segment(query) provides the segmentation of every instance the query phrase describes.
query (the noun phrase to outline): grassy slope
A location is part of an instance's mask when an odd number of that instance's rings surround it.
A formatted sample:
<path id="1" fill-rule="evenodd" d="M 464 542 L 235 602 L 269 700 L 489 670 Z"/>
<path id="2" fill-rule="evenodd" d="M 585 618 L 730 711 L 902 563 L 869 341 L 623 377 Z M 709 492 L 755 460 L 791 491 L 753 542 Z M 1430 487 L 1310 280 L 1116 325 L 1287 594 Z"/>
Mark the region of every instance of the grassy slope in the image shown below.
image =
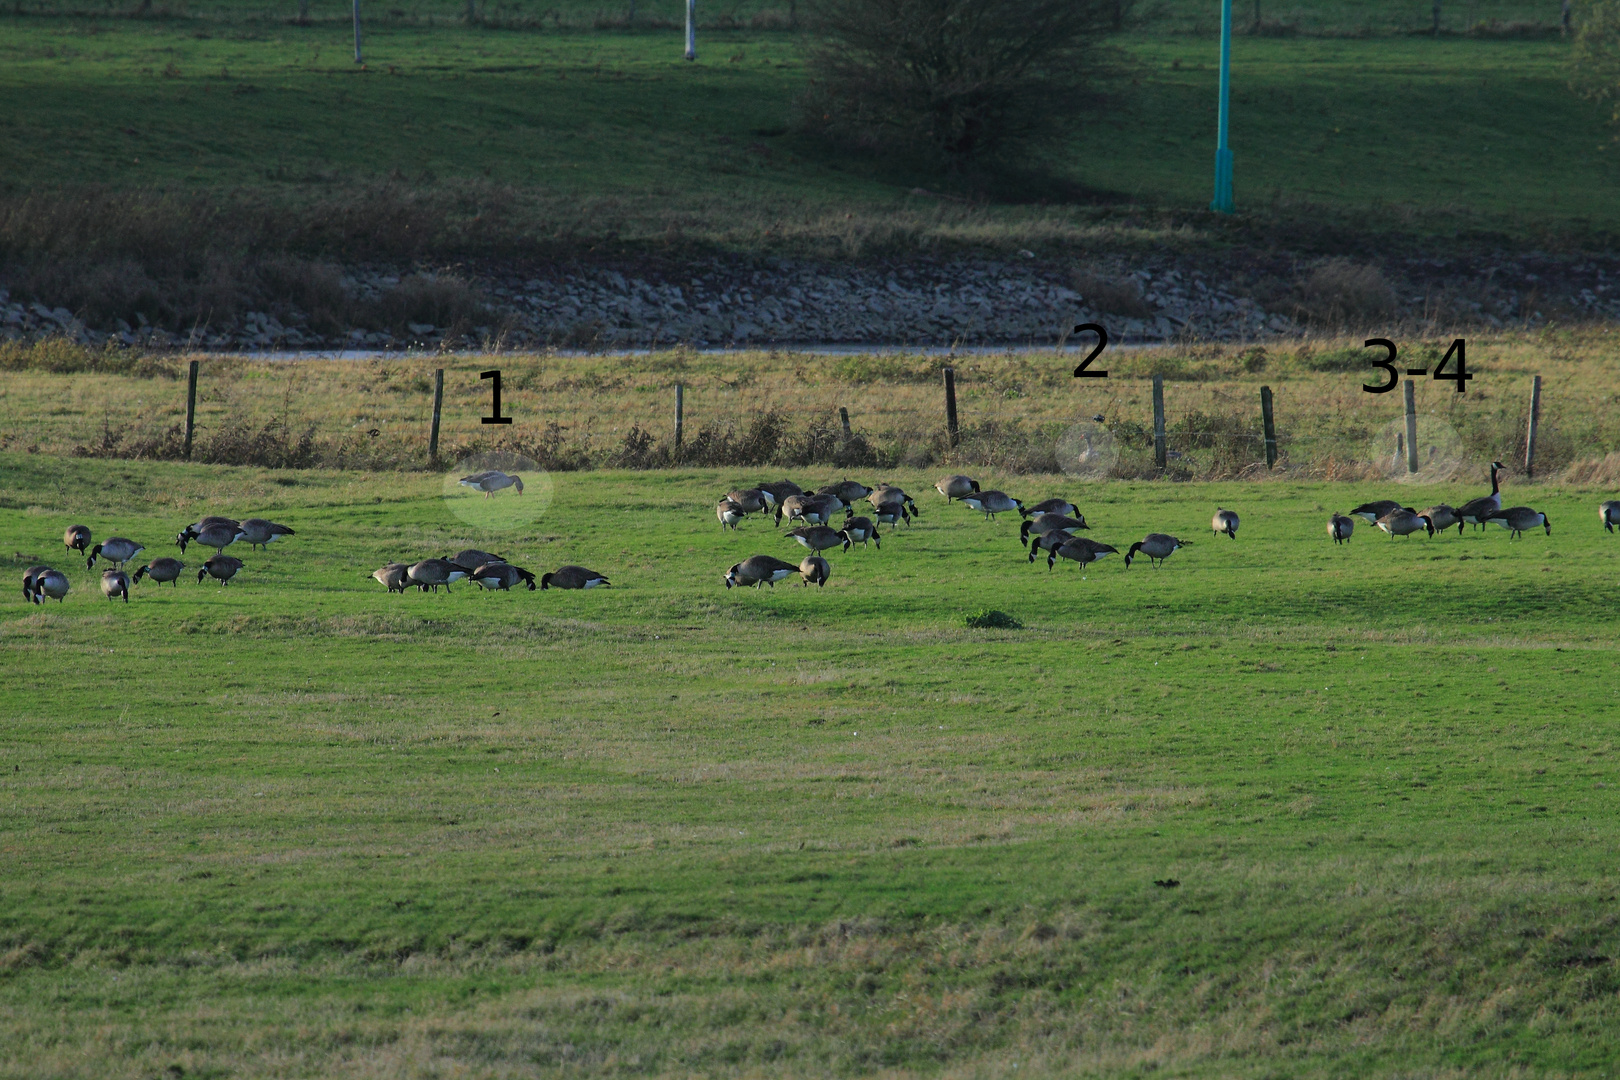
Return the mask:
<path id="1" fill-rule="evenodd" d="M 896 205 L 924 175 L 883 175 L 866 162 L 831 160 L 786 136 L 755 134 L 782 129 L 803 76 L 796 36 L 764 31 L 719 31 L 706 35 L 702 63 L 684 65 L 670 31 L 607 33 L 384 25 L 369 34 L 367 73 L 354 72 L 343 24 L 221 26 L 205 21 L 103 21 L 4 17 L 0 22 L 0 151 L 10 183 L 24 188 L 70 180 L 128 185 L 261 186 L 293 195 L 318 193 L 332 183 L 395 175 L 417 183 L 482 177 L 568 200 L 644 200 L 666 218 L 697 212 L 723 231 L 744 207 L 765 229 L 774 217 L 832 204 L 872 209 Z M 1396 204 L 1410 209 L 1387 219 L 1422 231 L 1465 220 L 1523 230 L 1615 227 L 1617 202 L 1602 116 L 1566 90 L 1562 42 L 1377 37 L 1364 39 L 1242 39 L 1234 52 L 1234 146 L 1241 204 L 1249 208 L 1296 200 L 1349 210 Z M 1150 204 L 1197 207 L 1205 200 L 1214 126 L 1214 47 L 1204 38 L 1135 32 L 1116 39 L 1137 70 L 1109 118 L 1078 134 L 1065 167 L 1078 182 Z"/>
<path id="2" fill-rule="evenodd" d="M 540 522 L 500 533 L 469 530 L 446 510 L 437 479 L 103 464 L 13 454 L 0 457 L 0 545 L 13 577 L 76 520 L 152 545 L 203 511 L 268 511 L 300 534 L 249 563 L 239 587 L 140 588 L 129 606 L 105 604 L 79 569 L 66 605 L 2 610 L 0 829 L 9 871 L 0 882 L 0 1057 L 5 1075 L 139 1076 L 177 1064 L 200 1075 L 502 1075 L 565 1065 L 581 1074 L 930 1071 L 1211 1075 L 1579 1074 L 1616 1055 L 1612 687 L 1620 662 L 1607 604 L 1620 553 L 1592 519 L 1595 493 L 1541 493 L 1555 535 L 1326 543 L 1323 510 L 1378 493 L 1319 485 L 1079 485 L 1019 479 L 1016 494 L 1074 493 L 1107 541 L 1165 528 L 1198 541 L 1161 571 L 1028 567 L 1001 523 L 925 498 L 923 520 L 876 551 L 839 555 L 826 591 L 725 592 L 719 574 L 744 553 L 793 551 L 766 523 L 720 536 L 708 504 L 740 475 L 563 475 Z M 615 589 L 581 594 L 386 596 L 365 574 L 387 558 L 452 549 L 473 541 L 543 568 L 573 560 L 611 573 Z M 1025 631 L 962 631 L 957 614 L 987 605 L 1013 612 Z M 1200 533 L 1216 502 L 1244 512 L 1237 543 Z"/>

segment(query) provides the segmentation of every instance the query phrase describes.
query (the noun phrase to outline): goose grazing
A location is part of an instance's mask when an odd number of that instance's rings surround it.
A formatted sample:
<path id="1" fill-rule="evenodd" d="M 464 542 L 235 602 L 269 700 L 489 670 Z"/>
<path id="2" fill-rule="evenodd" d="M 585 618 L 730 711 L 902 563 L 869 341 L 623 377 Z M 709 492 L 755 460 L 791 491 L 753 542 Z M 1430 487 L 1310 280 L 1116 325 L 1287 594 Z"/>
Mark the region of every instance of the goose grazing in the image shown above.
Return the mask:
<path id="1" fill-rule="evenodd" d="M 1551 529 L 1550 521 L 1544 513 L 1538 512 L 1528 507 L 1518 506 L 1492 513 L 1486 520 L 1510 531 L 1510 539 L 1520 537 L 1523 532 L 1544 526 L 1546 534 L 1550 536 Z"/>
<path id="2" fill-rule="evenodd" d="M 881 550 L 880 535 L 871 519 L 863 516 L 850 516 L 844 521 L 843 532 L 850 542 L 845 544 L 845 551 L 853 543 L 860 543 L 864 548 L 869 543 Z"/>
<path id="3" fill-rule="evenodd" d="M 68 551 L 78 551 L 81 556 L 85 555 L 92 539 L 91 529 L 82 525 L 72 525 L 64 532 L 64 543 Z"/>
<path id="4" fill-rule="evenodd" d="M 103 556 L 117 568 L 121 568 L 123 564 L 134 558 L 138 553 L 144 550 L 144 546 L 126 538 L 114 537 L 96 545 L 91 549 L 87 562 L 87 569 L 93 568 L 98 558 Z"/>
<path id="5" fill-rule="evenodd" d="M 1395 536 L 1406 536 L 1421 531 L 1426 531 L 1432 537 L 1435 530 L 1432 521 L 1427 517 L 1405 508 L 1398 508 L 1377 519 L 1377 527 L 1387 533 L 1392 540 Z"/>
<path id="6" fill-rule="evenodd" d="M 1070 532 L 1089 529 L 1082 515 L 1078 517 L 1072 517 L 1056 512 L 1040 512 L 1024 520 L 1020 532 L 1020 545 L 1027 543 L 1031 534 L 1040 535 L 1050 532 L 1061 530 Z"/>
<path id="7" fill-rule="evenodd" d="M 409 564 L 395 562 L 386 565 L 374 571 L 371 576 L 377 581 L 385 586 L 389 593 L 398 592 L 403 594 L 412 583 L 409 577 Z"/>
<path id="8" fill-rule="evenodd" d="M 874 490 L 858 482 L 847 480 L 819 489 L 819 494 L 836 495 L 846 507 L 852 506 L 855 501 L 868 497 Z"/>
<path id="9" fill-rule="evenodd" d="M 800 571 L 795 565 L 767 555 L 754 555 L 729 568 L 724 580 L 727 588 L 751 585 L 758 588 L 766 584 L 772 585 Z"/>
<path id="10" fill-rule="evenodd" d="M 908 511 L 904 502 L 896 500 L 877 506 L 872 514 L 877 523 L 891 526 L 899 522 L 903 522 L 909 527 L 911 515 Z"/>
<path id="11" fill-rule="evenodd" d="M 470 578 L 486 590 L 507 591 L 525 583 L 529 591 L 535 591 L 536 586 L 535 574 L 502 561 L 494 561 L 478 566 L 473 572 Z"/>
<path id="12" fill-rule="evenodd" d="M 781 502 L 789 496 L 804 495 L 803 489 L 798 485 L 785 479 L 780 481 L 763 483 L 757 486 L 772 507 L 779 506 Z"/>
<path id="13" fill-rule="evenodd" d="M 198 521 L 185 527 L 176 538 L 176 542 L 183 552 L 190 541 L 196 538 L 201 531 L 210 527 L 225 526 L 236 530 L 241 524 L 238 520 L 220 516 L 206 516 Z"/>
<path id="14" fill-rule="evenodd" d="M 470 569 L 475 569 L 483 565 L 493 563 L 503 563 L 508 561 L 502 556 L 479 549 L 464 549 L 448 560 L 458 565 Z"/>
<path id="15" fill-rule="evenodd" d="M 121 596 L 125 603 L 128 604 L 130 581 L 128 575 L 121 570 L 109 569 L 102 572 L 100 583 L 100 588 L 104 596 L 110 601 L 116 599 Z"/>
<path id="16" fill-rule="evenodd" d="M 166 582 L 173 583 L 177 588 L 177 580 L 186 565 L 172 557 L 160 557 L 139 568 L 136 572 L 133 580 L 138 583 L 145 577 L 150 577 L 161 585 Z"/>
<path id="17" fill-rule="evenodd" d="M 245 563 L 235 557 L 217 554 L 208 559 L 199 571 L 197 580 L 200 584 L 206 576 L 211 576 L 217 580 L 222 587 L 242 569 Z"/>
<path id="18" fill-rule="evenodd" d="M 1057 558 L 1061 557 L 1077 562 L 1083 567 L 1108 555 L 1118 553 L 1117 548 L 1083 537 L 1074 537 L 1052 550 L 1048 554 L 1048 568 L 1052 569 Z"/>
<path id="19" fill-rule="evenodd" d="M 745 512 L 742 507 L 728 497 L 719 501 L 716 508 L 716 515 L 723 529 L 729 528 L 735 531 L 739 522 L 744 518 Z"/>
<path id="20" fill-rule="evenodd" d="M 1331 516 L 1327 527 L 1328 533 L 1337 545 L 1347 542 L 1351 539 L 1354 529 L 1354 518 L 1336 513 Z"/>
<path id="21" fill-rule="evenodd" d="M 1600 518 L 1606 530 L 1613 533 L 1616 525 L 1620 525 L 1620 500 L 1604 501 L 1600 506 Z"/>
<path id="22" fill-rule="evenodd" d="M 1218 507 L 1216 514 L 1212 518 L 1212 530 L 1215 535 L 1226 534 L 1230 539 L 1235 539 L 1239 524 L 1239 517 L 1237 513 Z"/>
<path id="23" fill-rule="evenodd" d="M 777 508 L 776 521 L 779 526 L 784 515 L 791 522 L 807 522 L 813 524 L 825 524 L 833 511 L 828 505 L 839 501 L 830 496 L 825 499 L 817 495 L 796 495 L 785 498 Z"/>
<path id="24" fill-rule="evenodd" d="M 964 475 L 956 474 L 941 479 L 934 485 L 937 491 L 946 498 L 948 502 L 979 492 L 981 487 L 977 481 Z"/>
<path id="25" fill-rule="evenodd" d="M 187 533 L 182 533 L 178 541 L 183 554 L 189 543 L 194 542 L 206 547 L 214 548 L 217 554 L 243 536 L 240 526 L 221 523 L 212 523 L 194 531 L 188 528 Z"/>
<path id="26" fill-rule="evenodd" d="M 510 475 L 498 470 L 486 470 L 460 479 L 457 484 L 481 491 L 487 499 L 498 491 L 513 487 L 518 495 L 523 495 L 524 487 L 521 477 Z"/>
<path id="27" fill-rule="evenodd" d="M 42 604 L 45 597 L 62 601 L 68 592 L 70 584 L 65 574 L 52 568 L 40 568 L 41 572 L 33 578 L 32 599 L 35 604 Z M 25 577 L 25 594 L 26 596 L 28 583 Z"/>
<path id="28" fill-rule="evenodd" d="M 1411 507 L 1404 507 L 1399 502 L 1391 500 L 1378 500 L 1372 502 L 1364 503 L 1350 511 L 1351 515 L 1363 518 L 1369 524 L 1375 524 L 1377 520 L 1395 510 L 1404 509 L 1414 512 Z"/>
<path id="29" fill-rule="evenodd" d="M 1150 533 L 1141 541 L 1132 544 L 1124 558 L 1124 564 L 1127 570 L 1138 551 L 1150 557 L 1150 564 L 1156 568 L 1176 551 L 1191 542 L 1183 542 L 1172 536 L 1166 534 Z"/>
<path id="30" fill-rule="evenodd" d="M 998 513 L 1019 511 L 1023 508 L 1021 502 L 1008 496 L 999 490 L 986 491 L 963 497 L 961 501 L 973 509 L 984 513 L 987 519 L 993 520 Z"/>
<path id="31" fill-rule="evenodd" d="M 250 549 L 255 550 L 261 546 L 266 546 L 279 537 L 296 535 L 293 529 L 261 518 L 250 518 L 242 521 L 239 526 L 241 539 L 247 539 L 250 543 Z"/>
<path id="32" fill-rule="evenodd" d="M 440 558 L 430 558 L 411 565 L 408 569 L 407 574 L 409 581 L 424 590 L 431 589 L 436 592 L 439 586 L 443 586 L 448 594 L 452 582 L 462 580 L 468 576 L 469 571 L 448 560 Z"/>
<path id="33" fill-rule="evenodd" d="M 903 490 L 895 486 L 887 484 L 880 484 L 878 488 L 868 494 L 867 499 L 870 505 L 875 509 L 892 502 L 901 502 L 906 508 L 910 517 L 919 518 L 920 513 L 914 499 Z"/>
<path id="34" fill-rule="evenodd" d="M 737 505 L 743 514 L 761 513 L 768 508 L 769 504 L 764 492 L 759 488 L 734 490 L 726 495 L 725 499 Z"/>
<path id="35" fill-rule="evenodd" d="M 37 581 L 40 576 L 50 571 L 50 567 L 43 565 L 35 565 L 25 570 L 22 583 L 24 602 L 39 603 L 35 596 L 37 588 Z"/>
<path id="36" fill-rule="evenodd" d="M 1035 535 L 1030 544 L 1028 562 L 1033 564 L 1039 551 L 1044 550 L 1050 552 L 1061 546 L 1074 538 L 1074 534 L 1067 530 L 1058 529 Z"/>
<path id="37" fill-rule="evenodd" d="M 1422 511 L 1420 515 L 1429 518 L 1435 532 L 1445 532 L 1453 526 L 1457 527 L 1460 535 L 1463 530 L 1463 522 L 1456 509 L 1447 504 L 1437 504 Z"/>
<path id="38" fill-rule="evenodd" d="M 799 570 L 805 587 L 813 584 L 823 588 L 830 575 L 831 568 L 829 562 L 818 555 L 808 555 L 800 563 Z"/>
<path id="39" fill-rule="evenodd" d="M 1502 504 L 1498 474 L 1505 468 L 1500 461 L 1494 461 L 1491 466 L 1492 491 L 1490 495 L 1481 497 L 1470 501 L 1457 508 L 1456 513 L 1462 521 L 1482 528 L 1491 516 L 1502 509 Z"/>
<path id="40" fill-rule="evenodd" d="M 1053 513 L 1065 516 L 1083 518 L 1076 504 L 1059 498 L 1048 499 L 1029 507 L 1020 507 L 1020 513 L 1026 517 L 1043 513 Z"/>
<path id="41" fill-rule="evenodd" d="M 823 525 L 799 527 L 788 532 L 786 536 L 796 541 L 808 549 L 812 554 L 841 545 L 846 551 L 850 542 L 844 533 Z"/>
<path id="42" fill-rule="evenodd" d="M 611 582 L 603 575 L 576 565 L 566 565 L 542 576 L 540 586 L 543 590 L 553 587 L 563 589 L 588 589 L 604 586 L 610 586 Z"/>

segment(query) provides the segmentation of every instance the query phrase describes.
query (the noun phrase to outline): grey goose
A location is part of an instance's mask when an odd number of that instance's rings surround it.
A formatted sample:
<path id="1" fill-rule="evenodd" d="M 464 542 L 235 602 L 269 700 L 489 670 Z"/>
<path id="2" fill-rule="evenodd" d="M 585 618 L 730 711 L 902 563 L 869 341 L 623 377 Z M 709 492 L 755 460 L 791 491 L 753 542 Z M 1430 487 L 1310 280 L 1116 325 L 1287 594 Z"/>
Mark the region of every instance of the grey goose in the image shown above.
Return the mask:
<path id="1" fill-rule="evenodd" d="M 776 513 L 776 522 L 779 526 L 784 515 L 790 522 L 804 522 L 812 524 L 826 524 L 834 512 L 843 508 L 843 503 L 834 496 L 823 496 L 813 494 L 789 496 L 778 505 Z"/>
<path id="2" fill-rule="evenodd" d="M 483 564 L 477 567 L 469 577 L 486 590 L 507 591 L 515 587 L 526 584 L 529 591 L 536 591 L 536 579 L 533 573 L 503 561 L 496 561 Z"/>
<path id="3" fill-rule="evenodd" d="M 200 584 L 207 575 L 215 578 L 222 587 L 243 568 L 244 564 L 241 560 L 234 557 L 221 554 L 216 554 L 208 559 L 199 571 L 197 579 Z"/>
<path id="4" fill-rule="evenodd" d="M 1023 521 L 1020 532 L 1020 544 L 1027 543 L 1031 534 L 1040 535 L 1051 531 L 1062 530 L 1072 532 L 1076 530 L 1090 530 L 1082 515 L 1075 517 L 1053 511 L 1037 513 Z"/>
<path id="5" fill-rule="evenodd" d="M 1050 552 L 1061 546 L 1074 538 L 1074 534 L 1067 530 L 1053 530 L 1048 532 L 1035 535 L 1030 543 L 1028 562 L 1033 563 L 1038 552 L 1042 550 Z"/>
<path id="6" fill-rule="evenodd" d="M 1505 468 L 1500 461 L 1494 461 L 1491 466 L 1492 493 L 1470 501 L 1457 508 L 1456 512 L 1463 522 L 1481 527 L 1486 524 L 1491 515 L 1501 510 L 1502 506 L 1498 474 Z"/>
<path id="7" fill-rule="evenodd" d="M 412 583 L 409 578 L 409 564 L 394 562 L 386 565 L 374 571 L 371 576 L 380 583 L 384 585 L 389 593 L 398 592 L 403 594 Z"/>
<path id="8" fill-rule="evenodd" d="M 70 590 L 70 584 L 65 574 L 53 568 L 43 568 L 33 578 L 32 599 L 35 604 L 42 604 L 45 598 L 51 598 L 61 602 Z M 27 591 L 27 584 L 25 580 L 25 596 Z"/>
<path id="9" fill-rule="evenodd" d="M 1550 521 L 1545 514 L 1528 507 L 1513 507 L 1490 514 L 1486 520 L 1510 531 L 1510 538 L 1519 538 L 1523 532 L 1539 527 L 1544 527 L 1546 534 L 1550 535 L 1551 530 Z"/>
<path id="10" fill-rule="evenodd" d="M 847 550 L 849 542 L 847 537 L 844 533 L 824 525 L 815 525 L 795 528 L 785 535 L 807 548 L 812 554 L 841 545 Z"/>
<path id="11" fill-rule="evenodd" d="M 799 570 L 805 588 L 813 584 L 823 588 L 830 575 L 831 566 L 826 559 L 818 555 L 808 555 L 800 563 Z"/>
<path id="12" fill-rule="evenodd" d="M 1060 498 L 1048 499 L 1029 507 L 1020 507 L 1020 513 L 1027 517 L 1037 514 L 1046 513 L 1053 513 L 1073 517 L 1082 517 L 1076 504 Z"/>
<path id="13" fill-rule="evenodd" d="M 1337 545 L 1347 542 L 1351 539 L 1354 531 L 1354 518 L 1336 513 L 1331 515 L 1327 528 L 1328 533 Z"/>
<path id="14" fill-rule="evenodd" d="M 1023 508 L 1021 502 L 998 490 L 986 491 L 963 497 L 961 501 L 973 509 L 984 513 L 987 519 L 993 520 L 998 513 L 1019 511 Z"/>
<path id="15" fill-rule="evenodd" d="M 185 526 L 177 536 L 176 543 L 183 552 L 191 540 L 195 539 L 202 530 L 211 527 L 223 526 L 231 528 L 238 528 L 241 523 L 236 519 L 220 516 L 207 516 L 192 524 Z"/>
<path id="16" fill-rule="evenodd" d="M 1237 513 L 1219 507 L 1211 522 L 1212 530 L 1215 535 L 1227 535 L 1230 539 L 1235 539 L 1239 525 L 1239 517 Z"/>
<path id="17" fill-rule="evenodd" d="M 121 597 L 127 605 L 129 598 L 130 579 L 123 570 L 109 569 L 102 572 L 100 583 L 100 588 L 104 596 L 110 601 Z"/>
<path id="18" fill-rule="evenodd" d="M 486 470 L 459 479 L 458 484 L 482 492 L 487 499 L 498 491 L 513 487 L 518 495 L 523 495 L 524 487 L 521 477 L 507 474 L 499 470 Z"/>
<path id="19" fill-rule="evenodd" d="M 83 525 L 71 525 L 64 532 L 64 543 L 68 551 L 78 551 L 81 556 L 85 555 L 92 539 L 91 529 Z"/>
<path id="20" fill-rule="evenodd" d="M 448 594 L 452 582 L 462 580 L 467 577 L 470 571 L 445 559 L 439 558 L 431 558 L 414 563 L 408 568 L 407 575 L 410 582 L 421 588 L 436 591 L 442 585 Z"/>
<path id="21" fill-rule="evenodd" d="M 860 543 L 864 548 L 869 543 L 881 550 L 880 536 L 875 525 L 871 519 L 864 516 L 848 516 L 845 521 L 842 530 L 849 541 L 845 546 L 846 551 L 852 543 Z"/>
<path id="22" fill-rule="evenodd" d="M 1050 571 L 1054 565 L 1059 556 L 1077 562 L 1083 567 L 1110 554 L 1118 554 L 1117 549 L 1112 546 L 1082 537 L 1074 537 L 1052 550 L 1048 553 L 1048 566 Z"/>
<path id="23" fill-rule="evenodd" d="M 768 555 L 754 555 L 729 568 L 724 580 L 726 587 L 751 585 L 757 588 L 767 584 L 771 585 L 799 572 L 795 565 Z"/>
<path id="24" fill-rule="evenodd" d="M 948 502 L 979 492 L 981 487 L 977 481 L 967 476 L 959 474 L 955 474 L 941 478 L 934 486 L 936 490 L 946 498 Z"/>
<path id="25" fill-rule="evenodd" d="M 133 580 L 138 583 L 145 577 L 150 577 L 160 584 L 167 582 L 172 583 L 177 587 L 177 579 L 185 568 L 185 564 L 171 557 L 160 557 L 137 569 Z"/>
<path id="26" fill-rule="evenodd" d="M 1133 559 L 1139 552 L 1148 556 L 1151 564 L 1156 568 L 1161 563 L 1166 560 L 1176 551 L 1191 542 L 1185 542 L 1167 534 L 1150 533 L 1145 536 L 1143 540 L 1132 544 L 1124 558 L 1124 565 L 1128 569 Z"/>
<path id="27" fill-rule="evenodd" d="M 716 507 L 716 516 L 723 528 L 729 528 L 735 531 L 739 522 L 744 518 L 745 512 L 741 506 L 728 497 L 720 500 Z"/>
<path id="28" fill-rule="evenodd" d="M 1616 525 L 1620 525 L 1620 500 L 1610 500 L 1602 503 L 1599 508 L 1600 518 L 1606 530 L 1613 533 Z"/>
<path id="29" fill-rule="evenodd" d="M 188 528 L 187 533 L 182 533 L 178 541 L 181 551 L 184 553 L 189 543 L 194 542 L 206 547 L 214 548 L 218 554 L 225 548 L 243 537 L 240 525 L 230 525 L 222 523 L 211 523 L 200 529 L 192 530 Z"/>
<path id="30" fill-rule="evenodd" d="M 44 565 L 35 565 L 26 569 L 23 576 L 22 585 L 23 596 L 26 602 L 36 602 L 35 595 L 38 580 L 40 576 L 50 571 L 51 567 Z"/>
<path id="31" fill-rule="evenodd" d="M 1463 522 L 1456 509 L 1447 504 L 1436 504 L 1421 511 L 1420 515 L 1429 518 L 1435 532 L 1442 532 L 1447 531 L 1453 526 L 1457 526 L 1460 535 L 1463 530 Z"/>
<path id="32" fill-rule="evenodd" d="M 251 518 L 240 521 L 240 539 L 246 539 L 250 544 L 250 549 L 256 550 L 259 546 L 264 546 L 281 537 L 296 535 L 293 529 L 262 518 Z"/>
<path id="33" fill-rule="evenodd" d="M 1392 540 L 1396 536 L 1408 536 L 1415 532 L 1425 531 L 1432 537 L 1435 531 L 1431 519 L 1406 508 L 1398 508 L 1389 512 L 1377 520 L 1377 527 L 1388 534 Z"/>
<path id="34" fill-rule="evenodd" d="M 124 537 L 114 537 L 96 545 L 91 549 L 87 562 L 87 569 L 93 568 L 99 556 L 104 557 L 117 568 L 134 558 L 138 553 L 144 550 L 144 546 Z"/>
<path id="35" fill-rule="evenodd" d="M 577 565 L 565 565 L 552 572 L 542 575 L 540 582 L 541 589 L 548 589 L 554 587 L 561 589 L 589 589 L 604 586 L 611 586 L 611 583 L 605 576 Z"/>

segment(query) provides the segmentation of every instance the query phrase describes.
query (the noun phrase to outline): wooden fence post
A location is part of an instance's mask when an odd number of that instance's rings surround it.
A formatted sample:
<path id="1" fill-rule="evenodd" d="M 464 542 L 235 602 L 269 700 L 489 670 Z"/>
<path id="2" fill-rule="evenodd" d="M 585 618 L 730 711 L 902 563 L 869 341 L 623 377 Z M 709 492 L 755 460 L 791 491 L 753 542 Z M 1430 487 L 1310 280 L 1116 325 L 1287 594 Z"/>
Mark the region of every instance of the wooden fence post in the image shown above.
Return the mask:
<path id="1" fill-rule="evenodd" d="M 1532 392 L 1528 425 L 1525 464 L 1526 479 L 1533 477 L 1535 449 L 1539 423 L 1539 415 L 1541 399 L 1541 376 L 1537 375 L 1533 379 Z"/>
<path id="2" fill-rule="evenodd" d="M 839 407 L 839 413 L 842 425 L 843 434 L 846 440 L 850 438 L 852 434 L 849 415 L 847 407 Z"/>
<path id="3" fill-rule="evenodd" d="M 1274 415 L 1273 395 L 1270 386 L 1261 386 L 1261 401 L 1266 462 L 1268 469 L 1274 467 L 1277 457 L 1277 442 Z"/>
<path id="4" fill-rule="evenodd" d="M 199 361 L 193 360 L 189 363 L 187 404 L 184 443 L 184 459 L 189 462 L 192 456 L 197 388 L 199 369 Z"/>
<path id="5" fill-rule="evenodd" d="M 675 390 L 675 420 L 674 443 L 677 450 L 682 446 L 684 421 L 684 385 L 677 382 Z"/>
<path id="6" fill-rule="evenodd" d="M 1415 382 L 1408 378 L 1404 383 L 1403 390 L 1405 413 L 1405 433 L 1407 472 L 1410 474 L 1418 472 L 1417 418 L 1415 404 Z"/>
<path id="7" fill-rule="evenodd" d="M 1154 419 L 1154 454 L 1156 467 L 1162 470 L 1167 467 L 1167 450 L 1163 379 L 1163 374 L 1154 374 L 1152 378 L 1152 396 Z"/>
<path id="8" fill-rule="evenodd" d="M 954 369 L 948 366 L 943 369 L 947 425 L 949 445 L 954 448 L 959 444 L 959 432 L 954 381 Z"/>
<path id="9" fill-rule="evenodd" d="M 430 462 L 436 464 L 438 460 L 438 450 L 440 433 L 444 376 L 444 369 L 436 369 L 435 376 L 434 397 L 430 435 Z"/>
<path id="10" fill-rule="evenodd" d="M 688 61 L 696 61 L 696 23 L 695 0 L 687 0 L 686 7 L 686 37 L 684 59 Z"/>

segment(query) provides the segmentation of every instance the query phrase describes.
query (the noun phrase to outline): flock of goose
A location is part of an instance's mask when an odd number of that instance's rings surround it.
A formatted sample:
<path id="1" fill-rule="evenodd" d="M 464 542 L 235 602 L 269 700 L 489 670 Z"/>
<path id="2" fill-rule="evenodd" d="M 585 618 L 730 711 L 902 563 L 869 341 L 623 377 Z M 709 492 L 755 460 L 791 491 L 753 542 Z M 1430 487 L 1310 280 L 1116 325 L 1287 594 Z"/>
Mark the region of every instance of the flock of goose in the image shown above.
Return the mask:
<path id="1" fill-rule="evenodd" d="M 129 538 L 114 536 L 92 546 L 93 535 L 89 527 L 75 523 L 64 532 L 63 540 L 66 550 L 86 557 L 86 570 L 92 570 L 101 558 L 113 565 L 101 573 L 100 590 L 107 599 L 128 602 L 131 584 L 148 576 L 158 583 L 175 583 L 187 565 L 172 557 L 158 557 L 137 568 L 132 579 L 125 567 L 147 548 Z M 224 549 L 239 541 L 248 541 L 253 551 L 282 537 L 294 535 L 293 529 L 260 517 L 240 520 L 211 515 L 182 528 L 175 541 L 183 554 L 192 542 L 216 552 L 203 563 L 197 574 L 198 583 L 211 576 L 223 586 L 246 565 L 238 558 L 224 554 Z M 40 605 L 47 599 L 63 600 L 71 587 L 66 574 L 48 565 L 35 565 L 24 572 L 23 599 Z"/>
<path id="2" fill-rule="evenodd" d="M 452 582 L 469 580 L 488 591 L 504 591 L 523 586 L 532 592 L 537 588 L 536 576 L 529 570 L 510 564 L 504 557 L 477 549 L 466 549 L 449 558 L 430 558 L 411 564 L 394 561 L 373 572 L 372 577 L 391 592 L 403 593 L 413 587 L 421 591 L 436 591 L 442 586 L 448 594 Z M 567 565 L 538 577 L 538 588 L 587 589 L 612 584 L 605 576 L 576 565 Z"/>
<path id="3" fill-rule="evenodd" d="M 1362 504 L 1351 511 L 1349 516 L 1334 513 L 1328 523 L 1328 534 L 1337 544 L 1347 542 L 1353 534 L 1355 517 L 1374 524 L 1391 538 L 1425 532 L 1431 537 L 1456 525 L 1460 536 L 1468 524 L 1480 529 L 1492 523 L 1509 531 L 1511 539 L 1520 538 L 1524 532 L 1540 527 L 1550 536 L 1551 522 L 1546 514 L 1526 506 L 1503 508 L 1498 474 L 1505 468 L 1499 460 L 1491 464 L 1492 492 L 1456 507 L 1442 502 L 1420 512 L 1395 500 L 1378 500 Z M 1620 521 L 1620 500 L 1611 500 L 1600 504 L 1600 520 L 1611 533 Z"/>

